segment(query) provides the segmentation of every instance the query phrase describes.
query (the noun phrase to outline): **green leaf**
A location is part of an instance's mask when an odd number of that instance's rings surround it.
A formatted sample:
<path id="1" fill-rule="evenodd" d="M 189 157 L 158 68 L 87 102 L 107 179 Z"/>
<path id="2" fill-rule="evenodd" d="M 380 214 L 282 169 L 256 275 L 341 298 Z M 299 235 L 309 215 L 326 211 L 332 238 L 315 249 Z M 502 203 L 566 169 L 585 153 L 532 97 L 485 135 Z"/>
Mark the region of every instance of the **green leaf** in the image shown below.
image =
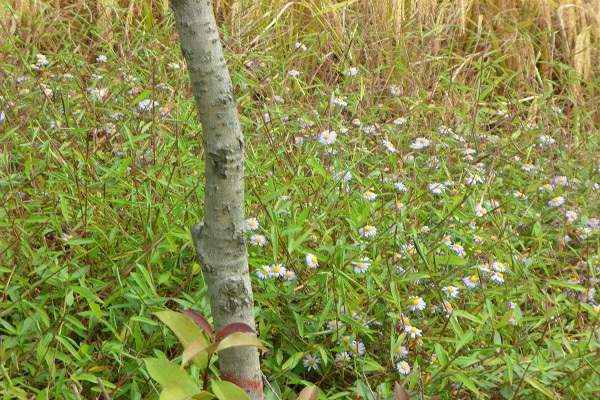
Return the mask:
<path id="1" fill-rule="evenodd" d="M 436 264 L 445 265 L 463 266 L 467 264 L 467 260 L 463 258 L 456 256 L 457 255 L 447 254 L 449 255 L 439 256 L 435 256 L 434 259 Z"/>
<path id="2" fill-rule="evenodd" d="M 188 399 L 197 394 L 202 393 L 200 389 L 184 369 L 178 365 L 167 360 L 156 358 L 145 358 L 143 360 L 150 376 L 161 385 L 163 389 L 160 395 L 160 400 L 177 400 Z"/>
<path id="3" fill-rule="evenodd" d="M 390 291 L 392 295 L 393 302 L 394 306 L 395 304 L 398 308 L 401 304 L 400 297 L 396 283 L 392 280 L 390 283 Z"/>
<path id="4" fill-rule="evenodd" d="M 495 330 L 497 330 L 509 324 L 510 319 L 513 318 L 514 314 L 514 310 L 509 310 L 503 317 L 494 327 Z"/>
<path id="5" fill-rule="evenodd" d="M 282 366 L 281 371 L 291 370 L 292 369 L 298 364 L 299 360 L 305 356 L 305 353 L 301 352 L 293 354 L 290 358 L 288 358 Z"/>
<path id="6" fill-rule="evenodd" d="M 320 354 L 324 365 L 327 366 L 328 362 L 328 358 L 327 351 L 322 347 L 318 347 L 318 350 Z"/>
<path id="7" fill-rule="evenodd" d="M 423 272 L 419 272 L 417 273 L 407 273 L 404 275 L 399 279 L 397 279 L 397 283 L 410 282 L 414 282 L 412 281 L 420 279 L 423 280 L 431 278 L 430 274 Z"/>
<path id="8" fill-rule="evenodd" d="M 209 344 L 197 324 L 191 319 L 182 313 L 167 310 L 153 313 L 157 318 L 173 331 L 183 345 L 186 346 L 193 340 L 195 340 L 206 347 Z M 201 369 L 205 369 L 208 364 L 208 353 L 199 353 L 194 359 L 195 364 L 199 366 Z"/>
<path id="9" fill-rule="evenodd" d="M 131 103 L 132 107 L 136 105 L 143 100 L 149 98 L 152 93 L 152 90 L 145 90 L 136 97 Z"/>
<path id="10" fill-rule="evenodd" d="M 143 360 L 151 378 L 158 382 L 162 386 L 166 386 L 172 382 L 181 380 L 182 383 L 191 381 L 191 379 L 185 370 L 178 365 L 170 361 L 157 358 L 145 358 Z M 195 385 L 192 380 L 190 387 Z"/>
<path id="11" fill-rule="evenodd" d="M 91 302 L 88 304 L 94 316 L 98 319 L 102 319 L 102 311 L 99 305 L 93 302 Z"/>
<path id="12" fill-rule="evenodd" d="M 271 240 L 271 244 L 273 251 L 273 259 L 277 259 L 278 250 L 279 244 L 279 236 L 276 223 L 274 222 L 271 228 L 270 236 Z M 273 215 L 277 215 L 274 212 Z"/>
<path id="13" fill-rule="evenodd" d="M 546 386 L 545 386 L 541 383 L 533 378 L 525 377 L 524 380 L 530 385 L 541 393 L 549 398 L 553 399 L 556 397 L 553 393 L 548 390 Z"/>
<path id="14" fill-rule="evenodd" d="M 442 367 L 446 366 L 448 363 L 448 358 L 446 352 L 441 344 L 437 343 L 434 346 L 436 351 L 436 355 L 440 365 Z"/>
<path id="15" fill-rule="evenodd" d="M 187 345 L 191 341 L 195 339 L 201 343 L 208 344 L 208 343 L 201 331 L 194 321 L 187 316 L 179 312 L 176 312 L 167 310 L 165 311 L 160 311 L 153 313 L 163 323 L 173 331 L 183 345 Z"/>
<path id="16" fill-rule="evenodd" d="M 375 398 L 371 389 L 371 388 L 361 381 L 357 381 L 356 384 L 357 393 L 361 394 L 364 399 L 370 400 L 374 400 Z"/>
<path id="17" fill-rule="evenodd" d="M 464 335 L 464 332 L 460 324 L 459 323 L 457 318 L 450 318 L 449 320 L 452 327 L 456 335 L 456 336 L 461 337 Z"/>
<path id="18" fill-rule="evenodd" d="M 513 384 L 514 374 L 514 369 L 513 362 L 510 356 L 506 354 L 503 358 L 504 361 L 506 366 L 507 375 L 508 381 L 511 385 Z"/>
<path id="19" fill-rule="evenodd" d="M 267 348 L 263 346 L 259 339 L 255 335 L 244 332 L 235 332 L 230 334 L 221 340 L 216 348 L 216 352 L 233 347 L 246 346 L 256 347 L 260 349 L 263 353 L 267 351 Z"/>
<path id="20" fill-rule="evenodd" d="M 281 230 L 280 235 L 285 236 L 290 236 L 295 233 L 303 231 L 303 226 L 299 225 L 291 225 Z"/>
<path id="21" fill-rule="evenodd" d="M 201 391 L 192 396 L 190 396 L 181 391 L 181 389 L 176 385 L 170 385 L 165 387 L 161 393 L 160 392 L 159 400 L 189 400 L 193 399 L 198 400 L 210 400 L 216 397 L 209 392 Z"/>
<path id="22" fill-rule="evenodd" d="M 205 391 L 203 391 L 199 393 L 193 396 L 192 395 L 192 399 L 197 400 L 210 400 L 215 398 L 215 396 L 209 392 Z"/>
<path id="23" fill-rule="evenodd" d="M 548 284 L 553 285 L 551 286 L 563 287 L 567 288 L 581 292 L 586 292 L 587 290 L 586 288 L 580 285 L 556 280 L 547 280 Z"/>
<path id="24" fill-rule="evenodd" d="M 481 362 L 480 361 L 477 356 L 465 357 L 467 356 L 459 356 L 453 359 L 453 366 L 458 367 L 463 370 L 465 367 L 469 367 L 476 363 Z"/>
<path id="25" fill-rule="evenodd" d="M 483 321 L 479 318 L 463 310 L 455 309 L 454 308 L 453 313 L 454 316 L 468 319 L 478 324 L 483 324 Z"/>
<path id="26" fill-rule="evenodd" d="M 329 176 L 323 166 L 319 164 L 319 163 L 315 157 L 311 158 L 307 159 L 307 165 L 311 167 L 313 171 L 314 172 L 315 172 L 319 175 L 325 177 Z"/>
<path id="27" fill-rule="evenodd" d="M 211 384 L 212 391 L 219 400 L 249 400 L 248 396 L 241 388 L 230 382 L 224 381 L 212 381 Z"/>
<path id="28" fill-rule="evenodd" d="M 381 372 L 385 371 L 385 369 L 382 365 L 375 361 L 371 359 L 366 359 L 363 365 L 363 371 L 366 372 Z"/>
<path id="29" fill-rule="evenodd" d="M 295 239 L 291 238 L 292 237 L 289 238 L 288 247 L 288 251 L 290 254 L 296 251 L 300 246 L 309 236 L 315 230 L 312 228 L 307 228 L 304 233 Z"/>
<path id="30" fill-rule="evenodd" d="M 455 350 L 457 353 L 460 349 L 471 341 L 474 335 L 473 331 L 470 329 L 469 328 L 465 334 L 464 334 L 462 338 L 458 343 Z"/>
<path id="31" fill-rule="evenodd" d="M 93 302 L 101 304 L 104 304 L 103 300 L 99 298 L 96 294 L 86 287 L 82 285 L 76 286 L 77 285 L 72 285 L 68 287 L 74 292 L 84 297 L 88 302 L 88 303 Z"/>
<path id="32" fill-rule="evenodd" d="M 267 203 L 273 200 L 278 198 L 284 193 L 290 189 L 290 188 L 294 185 L 290 184 L 288 185 L 283 187 L 277 190 L 269 190 L 268 194 L 266 197 L 262 198 L 262 203 Z"/>
<path id="33" fill-rule="evenodd" d="M 470 379 L 468 376 L 462 373 L 457 373 L 452 375 L 452 378 L 461 383 L 467 388 L 477 395 L 477 396 L 481 396 L 479 391 L 475 385 Z"/>

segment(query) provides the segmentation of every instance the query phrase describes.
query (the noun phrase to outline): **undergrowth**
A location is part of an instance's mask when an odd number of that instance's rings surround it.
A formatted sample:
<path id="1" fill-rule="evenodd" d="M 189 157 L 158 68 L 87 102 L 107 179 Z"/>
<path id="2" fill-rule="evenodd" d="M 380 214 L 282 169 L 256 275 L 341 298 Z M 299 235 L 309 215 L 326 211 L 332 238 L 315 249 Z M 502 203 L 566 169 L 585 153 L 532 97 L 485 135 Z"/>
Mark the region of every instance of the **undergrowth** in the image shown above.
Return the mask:
<path id="1" fill-rule="evenodd" d="M 325 36 L 313 33 L 295 37 L 276 48 L 241 50 L 243 43 L 230 42 L 228 57 L 246 139 L 248 240 L 259 336 L 269 351 L 262 360 L 268 398 L 290 399 L 310 382 L 319 386 L 322 398 L 391 398 L 397 380 L 416 398 L 596 398 L 600 388 L 598 280 L 600 208 L 599 145 L 595 118 L 597 98 L 581 104 L 563 91 L 562 84 L 534 74 L 524 77 L 507 70 L 503 60 L 482 55 L 456 63 L 456 52 L 422 58 L 417 69 L 399 61 L 370 69 L 333 50 Z M 140 361 L 146 356 L 176 358 L 180 351 L 175 337 L 150 314 L 158 310 L 184 308 L 210 315 L 200 267 L 195 262 L 189 227 L 202 219 L 203 177 L 202 136 L 171 21 L 157 28 L 124 35 L 118 44 L 93 40 L 83 43 L 65 33 L 63 50 L 52 53 L 15 37 L 3 45 L 0 115 L 0 259 L 0 371 L 0 391 L 4 398 L 75 399 L 73 384 L 88 398 L 99 398 L 98 376 L 113 399 L 155 398 L 157 391 Z M 554 67 L 597 94 L 598 77 L 583 82 L 568 64 L 557 63 Z M 407 59 L 401 48 L 385 53 L 386 60 Z M 455 69 L 469 69 L 467 81 Z"/>

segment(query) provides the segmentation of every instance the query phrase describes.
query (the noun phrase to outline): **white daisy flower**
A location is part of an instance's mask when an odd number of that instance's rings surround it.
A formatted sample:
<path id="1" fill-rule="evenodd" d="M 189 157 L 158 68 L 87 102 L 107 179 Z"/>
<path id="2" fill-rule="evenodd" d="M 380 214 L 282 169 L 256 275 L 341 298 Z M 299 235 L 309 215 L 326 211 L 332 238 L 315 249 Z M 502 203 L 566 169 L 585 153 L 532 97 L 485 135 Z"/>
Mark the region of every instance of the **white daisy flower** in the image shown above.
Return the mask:
<path id="1" fill-rule="evenodd" d="M 365 225 L 365 226 L 359 229 L 359 233 L 365 237 L 372 237 L 376 235 L 377 233 L 377 229 L 373 226 L 369 225 Z"/>
<path id="2" fill-rule="evenodd" d="M 400 374 L 407 375 L 411 372 L 411 368 L 409 364 L 407 362 L 403 361 L 396 364 L 397 369 Z"/>
<path id="3" fill-rule="evenodd" d="M 453 298 L 457 298 L 459 294 L 459 291 L 457 287 L 451 286 L 445 286 L 447 287 L 443 287 L 442 290 L 446 295 Z"/>
<path id="4" fill-rule="evenodd" d="M 409 303 L 407 307 L 410 311 L 422 311 L 426 306 L 426 302 L 420 297 L 410 297 L 409 299 Z"/>
<path id="5" fill-rule="evenodd" d="M 259 223 L 257 219 L 253 217 L 249 217 L 245 222 L 245 226 L 247 230 L 254 231 L 258 229 L 259 227 Z"/>
<path id="6" fill-rule="evenodd" d="M 557 196 L 550 200 L 548 203 L 551 207 L 558 207 L 564 204 L 564 198 L 561 196 Z"/>
<path id="7" fill-rule="evenodd" d="M 316 256 L 310 253 L 309 252 L 306 256 L 306 262 L 309 267 L 310 268 L 314 268 L 318 267 L 318 260 Z"/>
<path id="8" fill-rule="evenodd" d="M 252 235 L 250 238 L 250 244 L 253 246 L 257 246 L 261 247 L 265 246 L 266 242 L 266 240 L 265 236 L 261 235 Z"/>
<path id="9" fill-rule="evenodd" d="M 327 130 L 325 130 L 320 134 L 319 141 L 322 144 L 329 145 L 333 144 L 336 140 L 337 136 L 336 132 Z"/>
<path id="10" fill-rule="evenodd" d="M 309 354 L 305 358 L 303 362 L 304 367 L 308 370 L 307 371 L 313 370 L 317 370 L 318 366 L 318 365 L 321 361 L 320 359 Z"/>

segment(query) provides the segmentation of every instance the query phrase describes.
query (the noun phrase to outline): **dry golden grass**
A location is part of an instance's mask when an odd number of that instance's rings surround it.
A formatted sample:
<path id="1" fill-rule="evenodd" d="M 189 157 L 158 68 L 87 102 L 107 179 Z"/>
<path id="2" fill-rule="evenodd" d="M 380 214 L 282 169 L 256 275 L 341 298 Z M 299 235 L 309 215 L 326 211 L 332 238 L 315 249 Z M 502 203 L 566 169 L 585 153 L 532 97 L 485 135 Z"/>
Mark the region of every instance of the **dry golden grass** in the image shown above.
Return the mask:
<path id="1" fill-rule="evenodd" d="M 321 57 L 318 61 L 307 57 L 301 66 L 305 76 L 316 76 L 327 82 L 336 79 L 336 70 L 351 65 L 361 65 L 367 71 L 379 71 L 371 76 L 371 88 L 382 90 L 390 81 L 401 82 L 409 89 L 435 91 L 436 80 L 441 70 L 451 71 L 453 79 L 465 86 L 474 85 L 483 69 L 498 76 L 498 80 L 517 93 L 551 89 L 575 102 L 598 98 L 598 88 L 581 82 L 589 82 L 599 75 L 600 47 L 600 0 L 459 0 L 303 0 L 299 1 L 213 0 L 214 9 L 220 24 L 228 27 L 227 44 L 231 49 L 242 54 L 250 50 L 289 51 L 297 38 L 312 35 Z M 15 35 L 22 41 L 42 50 L 57 51 L 65 39 L 64 28 L 59 23 L 68 22 L 72 28 L 67 36 L 107 42 L 129 39 L 132 30 L 161 26 L 170 14 L 168 0 L 89 0 L 85 1 L 67 0 L 42 1 L 38 0 L 8 0 L 1 13 L 3 37 Z"/>
<path id="2" fill-rule="evenodd" d="M 573 67 L 576 77 L 589 80 L 598 73 L 599 50 L 600 0 L 563 1 L 558 4 L 544 0 L 530 1 L 508 0 L 490 1 L 478 0 L 444 1 L 433 0 L 409 1 L 348 1 L 336 3 L 329 1 L 306 0 L 302 2 L 273 1 L 253 3 L 242 17 L 252 22 L 271 18 L 270 24 L 257 24 L 262 30 L 258 30 L 251 43 L 264 42 L 266 47 L 289 42 L 290 38 L 310 32 L 321 32 L 326 38 L 328 48 L 338 56 L 347 56 L 347 63 L 359 63 L 369 70 L 373 70 L 385 64 L 396 70 L 390 78 L 397 80 L 403 76 L 433 72 L 431 64 L 450 54 L 453 59 L 446 67 L 456 70 L 454 77 L 466 83 L 479 72 L 472 67 L 475 61 L 486 66 L 496 62 L 502 67 L 499 72 L 514 71 L 524 85 L 536 84 L 545 87 L 547 80 L 569 84 L 569 95 L 578 98 L 585 95 L 585 91 L 576 80 L 570 79 L 569 72 L 555 66 L 560 63 Z"/>

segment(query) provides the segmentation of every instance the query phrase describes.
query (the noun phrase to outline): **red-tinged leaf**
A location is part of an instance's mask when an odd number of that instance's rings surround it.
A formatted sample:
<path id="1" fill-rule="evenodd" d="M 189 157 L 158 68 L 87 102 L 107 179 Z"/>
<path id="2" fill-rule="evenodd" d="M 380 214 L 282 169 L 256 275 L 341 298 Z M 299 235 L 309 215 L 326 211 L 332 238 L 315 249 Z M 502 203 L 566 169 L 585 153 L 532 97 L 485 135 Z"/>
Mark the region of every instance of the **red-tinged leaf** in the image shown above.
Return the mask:
<path id="1" fill-rule="evenodd" d="M 245 346 L 256 347 L 260 349 L 263 353 L 267 351 L 267 348 L 263 346 L 259 339 L 253 334 L 248 333 L 244 332 L 234 332 L 221 340 L 218 345 L 215 351 L 217 352 L 226 349 L 234 347 Z"/>
<path id="2" fill-rule="evenodd" d="M 410 398 L 408 392 L 397 382 L 395 382 L 394 395 L 394 400 L 410 400 Z"/>
<path id="3" fill-rule="evenodd" d="M 256 333 L 251 327 L 244 323 L 233 323 L 228 325 L 218 332 L 216 336 L 216 341 L 219 342 L 226 336 L 233 333 L 237 332 Z"/>
<path id="4" fill-rule="evenodd" d="M 182 367 L 186 365 L 188 362 L 201 353 L 205 351 L 207 355 L 214 353 L 217 347 L 217 343 L 213 343 L 207 346 L 205 343 L 201 343 L 197 340 L 193 340 L 187 344 L 182 355 Z"/>
<path id="5" fill-rule="evenodd" d="M 319 390 L 317 386 L 308 386 L 301 391 L 297 398 L 297 400 L 317 400 L 319 395 Z"/>
<path id="6" fill-rule="evenodd" d="M 179 311 L 194 321 L 201 329 L 205 331 L 211 339 L 213 335 L 213 331 L 211 326 L 209 322 L 200 314 L 194 311 L 190 310 L 179 309 L 181 310 Z"/>

